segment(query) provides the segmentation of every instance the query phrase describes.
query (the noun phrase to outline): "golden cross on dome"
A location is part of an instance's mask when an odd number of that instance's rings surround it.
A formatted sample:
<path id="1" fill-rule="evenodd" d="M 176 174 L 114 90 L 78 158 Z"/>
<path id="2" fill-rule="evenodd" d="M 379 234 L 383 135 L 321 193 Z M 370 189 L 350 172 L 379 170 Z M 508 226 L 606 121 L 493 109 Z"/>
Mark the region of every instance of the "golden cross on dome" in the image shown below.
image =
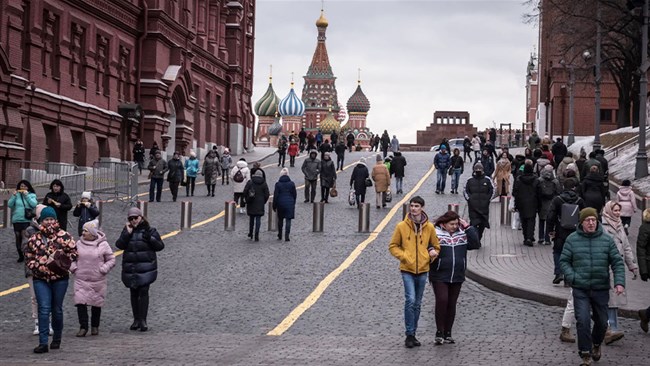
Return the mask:
<path id="1" fill-rule="evenodd" d="M 272 63 L 270 66 L 269 82 L 270 83 L 272 83 Z"/>
<path id="2" fill-rule="evenodd" d="M 294 85 L 294 72 L 291 72 L 291 86 L 293 89 Z"/>
<path id="3" fill-rule="evenodd" d="M 360 76 L 361 70 L 362 69 L 358 68 L 358 82 L 359 86 L 361 82 Z"/>

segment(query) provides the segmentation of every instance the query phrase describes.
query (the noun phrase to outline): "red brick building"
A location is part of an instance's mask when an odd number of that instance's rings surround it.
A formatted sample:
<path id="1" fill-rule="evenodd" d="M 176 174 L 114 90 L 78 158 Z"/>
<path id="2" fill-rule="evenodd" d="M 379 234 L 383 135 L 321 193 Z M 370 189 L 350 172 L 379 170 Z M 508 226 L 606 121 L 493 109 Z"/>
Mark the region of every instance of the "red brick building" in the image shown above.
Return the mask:
<path id="1" fill-rule="evenodd" d="M 255 12 L 255 0 L 5 0 L 0 3 L 0 106 L 0 160 L 19 159 L 33 161 L 57 161 L 89 166 L 100 158 L 130 160 L 134 140 L 142 138 L 147 148 L 155 141 L 169 153 L 179 150 L 187 154 L 190 149 L 201 151 L 215 144 L 230 146 L 235 155 L 251 145 L 254 119 L 251 106 Z"/>
<path id="2" fill-rule="evenodd" d="M 478 131 L 470 122 L 470 116 L 469 112 L 463 111 L 435 111 L 432 123 L 423 130 L 417 130 L 416 135 L 417 141 L 416 146 L 429 148 L 429 147 L 440 144 L 443 138 L 451 139 L 452 138 L 462 138 L 465 136 L 471 136 Z"/>

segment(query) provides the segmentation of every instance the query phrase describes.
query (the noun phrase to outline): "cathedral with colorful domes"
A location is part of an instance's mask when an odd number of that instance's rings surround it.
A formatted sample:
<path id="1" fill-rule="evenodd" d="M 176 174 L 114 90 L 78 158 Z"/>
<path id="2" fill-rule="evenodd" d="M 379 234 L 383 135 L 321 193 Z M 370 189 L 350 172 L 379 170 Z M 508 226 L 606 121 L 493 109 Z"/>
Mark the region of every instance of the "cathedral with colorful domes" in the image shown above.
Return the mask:
<path id="1" fill-rule="evenodd" d="M 359 143 L 364 147 L 368 146 L 370 132 L 366 125 L 366 120 L 370 107 L 369 101 L 361 89 L 360 79 L 356 90 L 347 103 L 347 110 L 339 101 L 335 83 L 336 79 L 332 70 L 326 46 L 326 31 L 329 24 L 322 9 L 321 14 L 316 22 L 317 32 L 317 45 L 307 72 L 303 77 L 304 81 L 301 99 L 295 93 L 293 80 L 288 95 L 280 101 L 275 92 L 270 78 L 268 90 L 255 105 L 255 112 L 258 117 L 258 124 L 256 138 L 257 144 L 275 146 L 278 135 L 288 135 L 293 132 L 297 133 L 303 128 L 308 132 L 316 133 L 319 129 L 328 138 L 331 133 L 335 131 L 340 135 L 344 136 L 351 132 L 355 135 L 355 141 Z"/>

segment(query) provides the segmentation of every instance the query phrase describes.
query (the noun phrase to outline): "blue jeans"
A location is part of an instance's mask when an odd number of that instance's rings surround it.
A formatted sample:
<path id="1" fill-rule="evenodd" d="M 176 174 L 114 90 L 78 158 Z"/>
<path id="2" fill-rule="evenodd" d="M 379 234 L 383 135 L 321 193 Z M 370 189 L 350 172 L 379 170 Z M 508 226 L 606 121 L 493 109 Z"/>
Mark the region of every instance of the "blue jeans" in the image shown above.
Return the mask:
<path id="1" fill-rule="evenodd" d="M 451 182 L 452 186 L 453 187 L 451 187 L 453 191 L 458 191 L 459 181 L 461 174 L 462 169 L 460 168 L 455 168 L 457 169 L 453 169 L 453 173 Z"/>
<path id="2" fill-rule="evenodd" d="M 602 344 L 608 324 L 608 310 L 609 290 L 584 290 L 573 287 L 573 293 L 579 352 L 590 353 L 593 345 L 598 345 Z M 591 329 L 591 318 L 594 322 L 593 332 Z M 593 314 L 593 316 L 590 315 L 590 309 Z"/>
<path id="3" fill-rule="evenodd" d="M 260 229 L 261 224 L 261 220 L 262 216 L 254 215 L 256 216 L 249 216 L 249 234 L 253 235 L 253 231 L 256 238 L 257 236 L 258 238 Z"/>
<path id="4" fill-rule="evenodd" d="M 154 197 L 154 192 L 155 190 L 155 195 L 156 201 L 160 202 L 161 201 L 161 197 L 164 179 L 162 178 L 151 178 L 150 184 L 149 195 L 149 201 L 153 203 Z"/>
<path id="5" fill-rule="evenodd" d="M 423 293 L 427 283 L 428 273 L 423 273 L 416 275 L 412 273 L 405 272 L 401 272 L 404 285 L 405 297 L 404 313 L 406 333 L 407 336 L 415 336 L 417 329 L 417 325 L 420 313 L 421 304 Z"/>
<path id="6" fill-rule="evenodd" d="M 542 240 L 548 242 L 550 241 L 550 238 L 548 234 L 547 225 L 545 218 L 541 216 L 538 216 L 538 223 L 539 229 L 538 236 L 539 240 Z"/>
<path id="7" fill-rule="evenodd" d="M 395 179 L 396 189 L 396 193 L 400 193 L 402 192 L 403 182 L 403 177 L 397 177 L 396 175 Z"/>
<path id="8" fill-rule="evenodd" d="M 437 169 L 437 174 L 436 191 L 443 192 L 444 192 L 445 187 L 446 183 L 446 177 L 448 170 L 446 169 Z"/>
<path id="9" fill-rule="evenodd" d="M 50 314 L 52 315 L 53 341 L 60 341 L 62 336 L 63 322 L 63 313 L 62 308 L 64 299 L 68 285 L 68 278 L 49 282 L 38 279 L 33 280 L 35 294 L 38 306 L 39 334 L 39 345 L 48 345 Z"/>

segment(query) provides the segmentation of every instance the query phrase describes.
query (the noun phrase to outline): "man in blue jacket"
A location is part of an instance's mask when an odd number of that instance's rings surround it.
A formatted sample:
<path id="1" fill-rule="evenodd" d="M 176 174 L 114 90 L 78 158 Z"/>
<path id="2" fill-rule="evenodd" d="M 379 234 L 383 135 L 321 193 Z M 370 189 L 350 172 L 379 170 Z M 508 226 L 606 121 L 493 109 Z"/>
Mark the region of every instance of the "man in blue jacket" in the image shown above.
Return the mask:
<path id="1" fill-rule="evenodd" d="M 610 279 L 609 272 L 610 266 L 614 274 L 615 293 L 618 295 L 624 292 L 625 280 L 625 273 L 623 260 L 612 237 L 606 234 L 598 220 L 598 212 L 593 208 L 588 207 L 580 211 L 579 224 L 576 231 L 567 237 L 560 259 L 561 268 L 566 282 L 570 284 L 572 288 L 577 326 L 578 343 L 579 353 L 582 360 L 582 365 L 591 365 L 591 360 L 598 361 L 601 357 L 601 347 L 607 327 L 608 317 L 607 313 L 609 297 Z M 594 326 L 592 332 L 591 328 L 590 309 L 593 314 Z"/>
<path id="2" fill-rule="evenodd" d="M 447 173 L 450 165 L 450 156 L 447 152 L 446 148 L 441 148 L 439 153 L 435 155 L 434 160 L 434 165 L 436 169 L 437 173 L 436 190 L 435 194 L 444 194 L 444 189 L 445 189 Z"/>

